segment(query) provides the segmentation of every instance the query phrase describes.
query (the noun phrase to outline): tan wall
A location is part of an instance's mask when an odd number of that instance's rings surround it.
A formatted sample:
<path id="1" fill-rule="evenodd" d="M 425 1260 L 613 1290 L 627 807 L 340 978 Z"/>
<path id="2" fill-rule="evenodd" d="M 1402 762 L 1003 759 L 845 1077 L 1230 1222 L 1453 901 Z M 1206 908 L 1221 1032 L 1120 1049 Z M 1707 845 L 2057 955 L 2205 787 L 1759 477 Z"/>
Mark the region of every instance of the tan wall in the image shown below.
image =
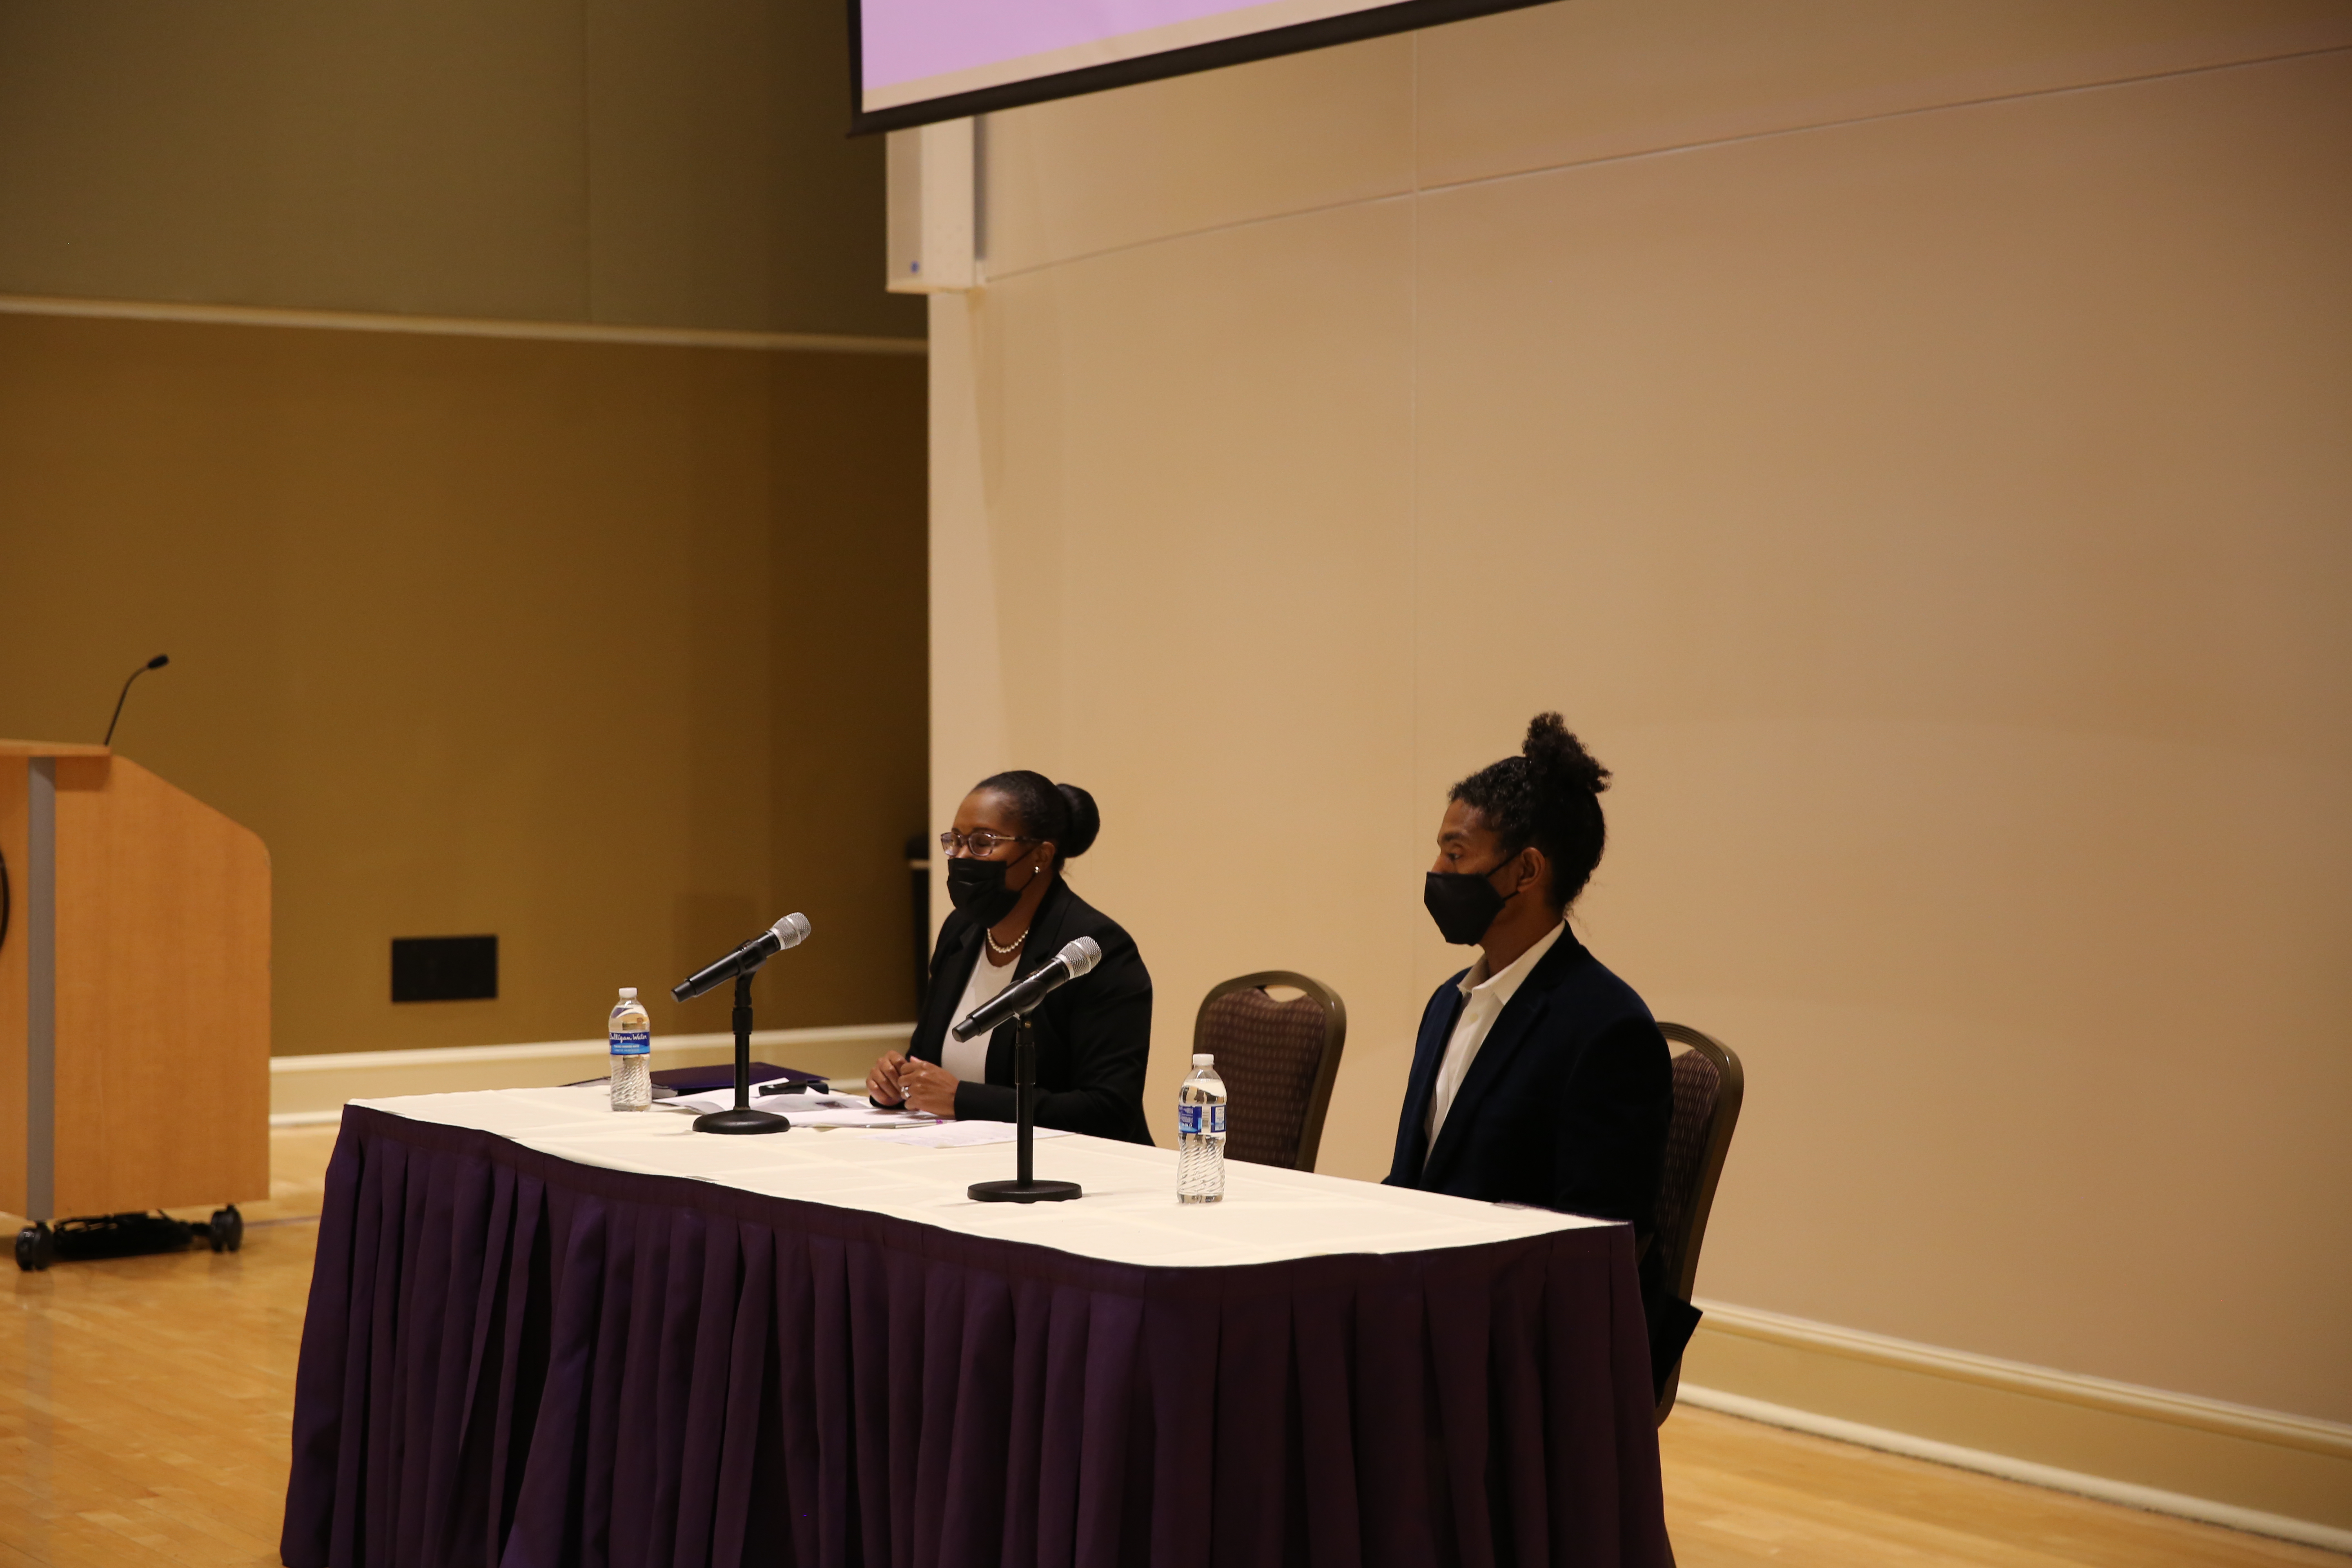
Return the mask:
<path id="1" fill-rule="evenodd" d="M 1417 894 L 1446 784 L 1513 748 L 1530 712 L 1559 706 L 1614 770 L 1612 851 L 1580 916 L 1586 938 L 1665 1016 L 1719 1032 L 1748 1058 L 1751 1088 L 1699 1284 L 1706 1296 L 1925 1342 L 2343 1421 L 2352 1417 L 2347 904 L 2352 351 L 2352 16 L 2343 5 L 1574 3 L 995 117 L 988 135 L 989 289 L 933 303 L 932 819 L 993 767 L 1034 765 L 1096 790 L 1107 826 L 1079 884 L 1138 935 L 1160 988 L 1150 1105 L 1171 1100 L 1198 996 L 1221 976 L 1282 964 L 1336 984 L 1354 1023 L 1322 1166 L 1361 1177 L 1383 1172 L 1418 1007 L 1462 956 L 1435 939 Z"/>
<path id="2" fill-rule="evenodd" d="M 652 6 L 605 0 L 530 0 L 483 6 L 457 0 L 220 0 L 195 5 L 0 4 L 0 292 L 708 328 L 919 335 L 919 305 L 882 292 L 882 165 L 878 140 L 849 141 L 844 7 L 828 0 L 714 0 Z"/>
<path id="3" fill-rule="evenodd" d="M 880 1022 L 910 1015 L 905 838 L 924 822 L 921 359 L 904 355 L 814 355 L 0 316 L 0 734 L 98 740 L 123 675 L 156 650 L 174 661 L 133 689 L 117 746 L 263 837 L 275 872 L 275 1049 L 300 1053 L 578 1037 L 596 1033 L 618 984 L 655 992 L 794 906 L 812 916 L 816 938 L 762 977 L 759 1022 L 768 1027 Z M 494 1002 L 391 1005 L 388 939 L 474 931 L 501 936 L 501 996 Z M 725 1028 L 726 998 L 654 1008 L 656 1030 Z"/>

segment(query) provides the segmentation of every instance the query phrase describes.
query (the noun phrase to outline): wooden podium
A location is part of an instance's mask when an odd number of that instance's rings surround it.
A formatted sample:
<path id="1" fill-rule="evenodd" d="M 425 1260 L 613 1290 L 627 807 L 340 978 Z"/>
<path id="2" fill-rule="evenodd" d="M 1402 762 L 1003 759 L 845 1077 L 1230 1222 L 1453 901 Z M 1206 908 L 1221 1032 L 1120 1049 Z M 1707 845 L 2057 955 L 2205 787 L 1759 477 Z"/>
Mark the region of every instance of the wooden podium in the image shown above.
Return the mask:
<path id="1" fill-rule="evenodd" d="M 268 1195 L 271 873 L 260 838 L 139 765 L 98 746 L 0 741 L 0 857 L 5 857 L 7 911 L 0 945 L 0 1209 L 37 1221 L 255 1200 Z"/>

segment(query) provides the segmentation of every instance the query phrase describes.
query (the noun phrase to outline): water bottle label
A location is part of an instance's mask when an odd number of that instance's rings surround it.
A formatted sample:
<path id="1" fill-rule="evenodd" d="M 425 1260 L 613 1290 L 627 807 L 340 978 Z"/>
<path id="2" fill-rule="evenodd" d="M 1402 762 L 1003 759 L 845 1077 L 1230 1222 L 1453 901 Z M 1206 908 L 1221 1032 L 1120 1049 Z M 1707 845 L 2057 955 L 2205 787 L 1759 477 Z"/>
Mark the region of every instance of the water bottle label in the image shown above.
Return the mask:
<path id="1" fill-rule="evenodd" d="M 1225 1107 L 1222 1105 L 1207 1106 L 1191 1103 L 1179 1105 L 1179 1136 L 1208 1134 L 1220 1137 L 1225 1133 Z"/>
<path id="2" fill-rule="evenodd" d="M 609 1035 L 611 1055 L 616 1056 L 639 1056 L 650 1054 L 650 1035 L 648 1031 L 622 1032 L 616 1031 Z"/>

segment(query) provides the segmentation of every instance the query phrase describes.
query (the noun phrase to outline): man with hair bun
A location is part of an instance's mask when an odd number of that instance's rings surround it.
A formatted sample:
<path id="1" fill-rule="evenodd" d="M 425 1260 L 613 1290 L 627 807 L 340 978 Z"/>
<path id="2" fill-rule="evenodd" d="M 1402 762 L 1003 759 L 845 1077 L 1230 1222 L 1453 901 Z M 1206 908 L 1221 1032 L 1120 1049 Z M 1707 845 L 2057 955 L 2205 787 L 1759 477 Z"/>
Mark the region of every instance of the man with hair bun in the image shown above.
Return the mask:
<path id="1" fill-rule="evenodd" d="M 1600 798 L 1611 776 L 1553 711 L 1530 721 L 1521 754 L 1494 763 L 1453 785 L 1425 887 L 1424 903 L 1447 942 L 1483 949 L 1477 962 L 1437 987 L 1420 1026 L 1388 1184 L 1490 1202 L 1509 1202 L 1632 1223 L 1639 1249 L 1656 1377 L 1672 1369 L 1697 1316 L 1659 1278 L 1649 1246 L 1672 1102 L 1669 1050 L 1643 999 L 1568 931 L 1565 916 L 1598 864 L 1606 840 Z"/>

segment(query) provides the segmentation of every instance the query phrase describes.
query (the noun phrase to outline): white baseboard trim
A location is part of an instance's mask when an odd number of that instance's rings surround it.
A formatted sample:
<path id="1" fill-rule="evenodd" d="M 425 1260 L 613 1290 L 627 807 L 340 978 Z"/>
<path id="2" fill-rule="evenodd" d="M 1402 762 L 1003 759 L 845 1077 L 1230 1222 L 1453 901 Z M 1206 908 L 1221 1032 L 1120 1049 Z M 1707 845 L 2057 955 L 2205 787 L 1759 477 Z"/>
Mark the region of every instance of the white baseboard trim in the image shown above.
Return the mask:
<path id="1" fill-rule="evenodd" d="M 2341 1552 L 2352 1553 L 2352 1426 L 2024 1363 L 1702 1299 L 1706 1318 L 1686 1358 L 1681 1398 L 1701 1407 L 1997 1476 Z"/>
<path id="2" fill-rule="evenodd" d="M 1852 1444 L 2139 1509 L 2185 1518 L 2352 1554 L 2352 1531 L 2073 1471 L 1818 1414 L 1710 1388 L 1683 1384 L 1677 1394 L 1677 1403 Z"/>
<path id="3" fill-rule="evenodd" d="M 2042 1367 L 1697 1298 L 1709 1329 L 1928 1373 L 1943 1378 L 2268 1443 L 2352 1461 L 2352 1426 Z"/>
<path id="4" fill-rule="evenodd" d="M 928 340 L 875 336 L 644 326 L 585 322 L 447 317 L 340 310 L 59 297 L 0 295 L 0 314 L 30 315 L 522 340 L 784 352 L 922 356 L 928 353 Z"/>
<path id="5" fill-rule="evenodd" d="M 608 1057 L 608 1042 L 601 1037 L 572 1040 L 278 1057 L 271 1058 L 271 1126 L 279 1130 L 339 1123 L 343 1103 L 351 1099 L 557 1084 L 601 1076 Z M 754 1054 L 791 1058 L 779 1064 L 835 1075 L 862 1074 L 875 1055 L 903 1045 L 916 1026 L 909 1022 L 756 1031 L 750 1037 Z M 734 1043 L 730 1033 L 659 1036 L 654 1043 L 657 1068 L 703 1065 L 730 1059 Z"/>

